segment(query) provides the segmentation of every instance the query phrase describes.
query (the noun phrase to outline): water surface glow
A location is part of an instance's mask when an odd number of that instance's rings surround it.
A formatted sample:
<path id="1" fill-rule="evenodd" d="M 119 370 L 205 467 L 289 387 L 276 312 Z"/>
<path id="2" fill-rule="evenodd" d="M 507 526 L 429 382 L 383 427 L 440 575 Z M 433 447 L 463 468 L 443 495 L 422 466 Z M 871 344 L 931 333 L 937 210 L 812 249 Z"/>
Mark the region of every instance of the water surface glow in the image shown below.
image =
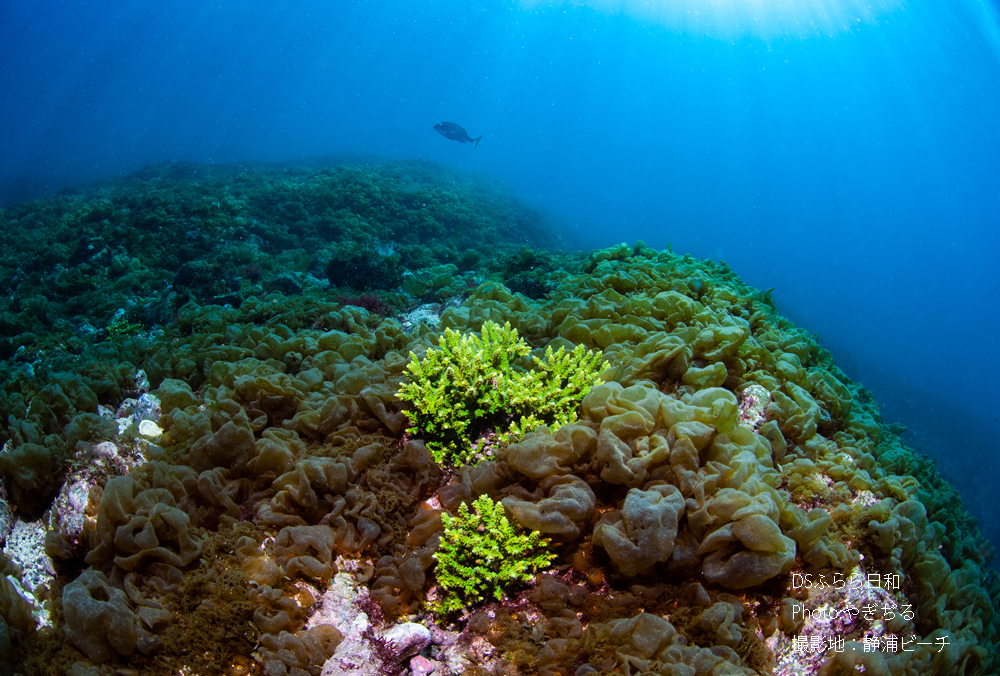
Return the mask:
<path id="1" fill-rule="evenodd" d="M 693 34 L 730 39 L 752 35 L 760 38 L 833 36 L 854 30 L 864 24 L 874 24 L 891 13 L 906 10 L 903 0 L 877 0 L 871 3 L 860 0 L 791 0 L 779 1 L 757 0 L 648 0 L 644 2 L 631 2 L 620 0 L 522 0 L 522 7 L 532 9 L 542 6 L 589 7 L 608 14 L 623 15 Z"/>

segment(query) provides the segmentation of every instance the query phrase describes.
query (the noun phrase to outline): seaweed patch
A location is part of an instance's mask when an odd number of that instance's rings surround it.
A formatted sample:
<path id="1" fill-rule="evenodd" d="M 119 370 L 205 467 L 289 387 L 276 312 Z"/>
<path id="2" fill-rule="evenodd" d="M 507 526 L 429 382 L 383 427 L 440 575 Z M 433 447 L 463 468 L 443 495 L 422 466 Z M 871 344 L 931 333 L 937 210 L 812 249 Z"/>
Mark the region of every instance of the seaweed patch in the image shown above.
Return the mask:
<path id="1" fill-rule="evenodd" d="M 424 163 L 207 174 L 202 183 L 159 167 L 121 183 L 3 211 L 0 221 L 9 231 L 33 226 L 39 243 L 0 261 L 6 279 L 21 281 L 4 307 L 0 398 L 5 554 L 0 563 L 1 660 L 28 676 L 55 674 L 463 674 L 991 674 L 998 670 L 1000 580 L 990 566 L 994 551 L 931 462 L 903 444 L 867 392 L 841 372 L 815 338 L 778 314 L 768 295 L 745 285 L 729 267 L 635 244 L 577 255 L 522 244 L 540 221 L 497 188 L 477 190 Z M 503 283 L 525 270 L 545 270 L 545 283 L 524 296 Z M 93 289 L 121 294 L 107 304 L 88 295 Z"/>

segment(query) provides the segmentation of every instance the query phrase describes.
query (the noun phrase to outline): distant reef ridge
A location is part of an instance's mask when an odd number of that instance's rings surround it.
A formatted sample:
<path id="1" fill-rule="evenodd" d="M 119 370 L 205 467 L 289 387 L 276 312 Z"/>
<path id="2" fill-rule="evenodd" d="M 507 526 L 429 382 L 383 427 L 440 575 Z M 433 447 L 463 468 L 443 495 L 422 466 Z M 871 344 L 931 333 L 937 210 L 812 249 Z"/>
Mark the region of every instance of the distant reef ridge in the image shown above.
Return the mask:
<path id="1" fill-rule="evenodd" d="M 1000 589 L 990 545 L 930 459 L 905 446 L 868 391 L 845 375 L 815 337 L 779 314 L 769 294 L 748 286 L 727 265 L 638 244 L 572 252 L 558 222 L 517 199 L 502 183 L 426 162 L 340 157 L 284 164 L 170 164 L 1 210 L 0 297 L 0 539 L 0 673 L 84 676 L 120 674 L 283 675 L 470 674 L 714 676 L 764 674 L 986 675 L 1000 672 Z"/>

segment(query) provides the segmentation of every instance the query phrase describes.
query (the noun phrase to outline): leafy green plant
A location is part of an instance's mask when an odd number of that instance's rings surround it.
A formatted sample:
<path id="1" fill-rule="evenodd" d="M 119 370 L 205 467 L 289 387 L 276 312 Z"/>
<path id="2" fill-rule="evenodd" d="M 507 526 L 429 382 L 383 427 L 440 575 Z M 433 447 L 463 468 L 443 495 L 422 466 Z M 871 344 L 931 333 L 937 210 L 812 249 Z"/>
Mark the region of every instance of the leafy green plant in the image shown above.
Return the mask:
<path id="1" fill-rule="evenodd" d="M 602 383 L 599 374 L 606 366 L 599 352 L 593 352 L 580 345 L 570 352 L 561 347 L 557 351 L 547 348 L 544 360 L 534 357 L 532 370 L 517 369 L 512 362 L 530 353 L 530 347 L 507 322 L 503 328 L 491 321 L 484 324 L 480 336 L 447 330 L 439 342 L 439 349 L 430 348 L 422 361 L 412 353 L 407 369 L 408 381 L 402 385 L 397 397 L 414 405 L 408 414 L 413 425 L 408 431 L 413 434 L 422 433 L 430 438 L 427 444 L 437 462 L 458 464 L 474 462 L 481 452 L 472 443 L 484 434 L 492 433 L 500 444 L 506 444 L 542 424 L 557 427 L 573 422 L 580 402 L 591 388 Z"/>
<path id="2" fill-rule="evenodd" d="M 142 329 L 142 325 L 138 323 L 133 323 L 129 322 L 124 311 L 119 310 L 114 316 L 106 328 L 108 335 L 113 338 L 119 337 L 131 337 L 137 335 Z"/>
<path id="3" fill-rule="evenodd" d="M 439 548 L 434 557 L 437 562 L 436 573 L 439 599 L 431 605 L 435 613 L 448 614 L 491 599 L 503 600 L 507 588 L 518 582 L 530 581 L 538 570 L 545 568 L 557 555 L 547 549 L 550 541 L 536 531 L 530 531 L 510 522 L 505 515 L 503 505 L 482 494 L 473 504 L 473 512 L 465 502 L 460 505 L 456 517 L 445 513 L 442 517 L 444 529 Z"/>

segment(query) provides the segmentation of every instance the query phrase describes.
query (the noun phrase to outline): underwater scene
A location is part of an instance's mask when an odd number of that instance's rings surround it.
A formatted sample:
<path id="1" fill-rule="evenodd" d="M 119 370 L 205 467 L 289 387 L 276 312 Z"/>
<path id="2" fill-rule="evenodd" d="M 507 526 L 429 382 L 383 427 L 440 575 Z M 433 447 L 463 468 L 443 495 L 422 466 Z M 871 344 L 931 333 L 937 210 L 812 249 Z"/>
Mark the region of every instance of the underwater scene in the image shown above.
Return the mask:
<path id="1" fill-rule="evenodd" d="M 654 0 L 343 2 L 0 2 L 0 658 L 0 676 L 986 676 L 1000 673 L 1000 579 L 996 570 L 1000 354 L 1000 12 L 995 0 Z"/>

